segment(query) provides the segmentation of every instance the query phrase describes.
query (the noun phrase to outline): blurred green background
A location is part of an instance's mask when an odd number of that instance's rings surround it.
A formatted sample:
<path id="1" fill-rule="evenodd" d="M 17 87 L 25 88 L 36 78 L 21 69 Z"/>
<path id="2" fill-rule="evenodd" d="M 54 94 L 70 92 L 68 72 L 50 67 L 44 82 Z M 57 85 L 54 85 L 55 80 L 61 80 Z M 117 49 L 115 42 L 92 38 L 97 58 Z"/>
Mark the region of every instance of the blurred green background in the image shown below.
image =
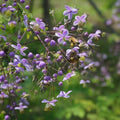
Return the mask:
<path id="1" fill-rule="evenodd" d="M 55 18 L 57 22 L 57 23 L 63 18 L 63 14 L 62 14 L 65 9 L 65 5 L 67 5 L 78 8 L 79 10 L 78 15 L 82 15 L 83 13 L 87 13 L 88 15 L 88 22 L 85 28 L 89 32 L 95 31 L 96 29 L 100 29 L 101 31 L 106 32 L 107 36 L 102 38 L 98 44 L 100 44 L 100 47 L 96 49 L 100 54 L 104 54 L 103 53 L 107 55 L 107 60 L 104 61 L 104 65 L 106 65 L 108 69 L 110 75 L 109 79 L 105 80 L 105 85 L 102 85 L 99 78 L 95 77 L 101 75 L 100 70 L 100 69 L 95 70 L 97 71 L 92 72 L 92 74 L 89 79 L 92 81 L 90 84 L 84 85 L 80 85 L 79 83 L 82 78 L 79 74 L 75 77 L 74 77 L 68 82 L 66 82 L 66 85 L 61 88 L 65 90 L 66 91 L 70 90 L 74 91 L 70 94 L 70 99 L 65 99 L 61 98 L 59 102 L 56 103 L 56 107 L 55 107 L 50 111 L 44 111 L 45 104 L 41 104 L 41 99 L 42 101 L 44 97 L 45 98 L 47 99 L 49 95 L 49 91 L 44 93 L 45 92 L 41 93 L 40 88 L 36 86 L 36 83 L 32 83 L 31 75 L 33 75 L 33 73 L 29 74 L 29 78 L 24 84 L 25 91 L 31 94 L 29 102 L 30 102 L 29 108 L 24 111 L 24 113 L 20 113 L 18 117 L 19 120 L 120 120 L 120 74 L 117 74 L 117 65 L 120 59 L 119 60 L 120 52 L 119 50 L 119 54 L 115 55 L 114 54 L 114 46 L 118 45 L 120 50 L 120 45 L 120 44 L 117 43 L 120 41 L 120 37 L 118 34 L 119 30 L 116 30 L 116 32 L 112 32 L 111 28 L 107 27 L 105 24 L 105 20 L 111 18 L 113 9 L 115 8 L 114 3 L 115 5 L 116 0 L 93 0 L 93 1 L 99 9 L 105 18 L 99 15 L 90 3 L 90 1 L 88 0 L 35 0 L 31 1 L 31 5 L 32 9 L 30 10 L 32 13 L 34 17 L 39 17 L 45 19 L 51 27 L 55 25 L 52 16 L 49 16 L 48 13 L 44 13 L 45 9 L 48 12 L 45 7 L 43 7 L 44 1 L 49 2 L 49 6 L 48 9 L 50 10 L 54 10 L 55 12 Z M 38 43 L 38 45 L 31 46 L 32 52 L 40 51 L 42 49 L 40 48 Z M 97 59 L 95 55 L 95 60 Z M 106 76 L 102 76 L 103 78 Z M 57 79 L 61 79 L 63 78 L 59 78 Z"/>

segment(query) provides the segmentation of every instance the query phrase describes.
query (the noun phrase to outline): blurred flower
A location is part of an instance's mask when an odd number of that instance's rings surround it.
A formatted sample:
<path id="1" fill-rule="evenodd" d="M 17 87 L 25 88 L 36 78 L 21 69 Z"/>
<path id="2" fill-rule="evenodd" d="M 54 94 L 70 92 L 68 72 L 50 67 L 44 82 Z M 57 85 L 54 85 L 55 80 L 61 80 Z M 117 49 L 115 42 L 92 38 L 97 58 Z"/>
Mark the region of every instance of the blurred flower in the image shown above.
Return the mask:
<path id="1" fill-rule="evenodd" d="M 8 8 L 4 7 L 1 9 L 2 14 L 4 12 L 6 12 L 7 15 L 8 13 L 11 14 L 11 11 L 12 12 L 16 10 L 16 9 L 11 6 L 6 7 Z M 10 12 L 10 13 L 9 13 L 9 12 Z"/>
<path id="2" fill-rule="evenodd" d="M 10 21 L 9 20 L 8 25 L 13 28 L 14 27 L 15 27 L 17 23 L 15 22 L 17 21 Z"/>
<path id="3" fill-rule="evenodd" d="M 0 98 L 8 98 L 8 95 L 3 92 L 0 93 Z"/>
<path id="4" fill-rule="evenodd" d="M 98 30 L 94 33 L 89 34 L 88 38 L 92 38 L 90 39 L 95 38 L 97 39 L 101 36 L 98 34 L 101 34 L 101 32 L 102 31 Z"/>
<path id="5" fill-rule="evenodd" d="M 93 43 L 92 39 L 88 39 L 87 44 L 91 46 L 94 46 L 97 45 Z"/>
<path id="6" fill-rule="evenodd" d="M 47 103 L 53 106 L 55 106 L 55 102 L 57 102 L 57 100 L 55 99 L 51 101 L 49 101 L 45 99 L 40 102 L 45 103 Z"/>
<path id="7" fill-rule="evenodd" d="M 60 27 L 53 27 L 53 30 L 60 31 L 61 31 L 66 28 L 64 27 L 66 26 L 62 25 L 58 26 Z"/>
<path id="8" fill-rule="evenodd" d="M 5 42 L 7 40 L 5 36 L 0 35 L 0 39 L 1 41 L 1 37 Z"/>
<path id="9" fill-rule="evenodd" d="M 24 15 L 24 24 L 27 29 L 28 26 L 28 19 L 27 15 Z"/>
<path id="10" fill-rule="evenodd" d="M 71 20 L 74 13 L 75 14 L 79 11 L 76 9 L 66 5 L 65 7 L 66 9 L 63 13 L 63 15 L 68 16 L 68 19 Z"/>
<path id="11" fill-rule="evenodd" d="M 64 91 L 60 91 L 59 96 L 58 94 L 57 98 L 61 97 L 68 98 L 71 96 L 67 95 L 72 92 L 71 90 L 66 93 Z"/>
<path id="12" fill-rule="evenodd" d="M 24 103 L 20 102 L 19 105 L 19 107 L 15 107 L 15 110 L 20 110 L 20 112 L 24 111 L 25 107 L 26 108 L 28 107 L 25 105 L 22 104 Z"/>
<path id="13" fill-rule="evenodd" d="M 0 57 L 2 57 L 6 54 L 5 53 L 2 49 L 2 51 L 0 51 Z"/>
<path id="14" fill-rule="evenodd" d="M 66 51 L 66 55 L 69 60 L 70 58 L 72 53 L 75 52 L 77 56 L 79 53 L 78 49 L 79 51 L 79 47 L 75 47 L 71 49 L 67 49 Z"/>
<path id="15" fill-rule="evenodd" d="M 80 80 L 80 84 L 89 83 L 91 82 L 88 80 L 84 81 L 86 80 Z"/>
<path id="16" fill-rule="evenodd" d="M 74 26 L 78 26 L 76 25 L 80 26 L 84 24 L 86 22 L 87 14 L 83 14 L 82 16 L 75 16 L 75 20 L 73 24 Z"/>
<path id="17" fill-rule="evenodd" d="M 8 120 L 10 119 L 10 116 L 9 115 L 5 115 L 5 118 L 3 119 Z"/>
<path id="18" fill-rule="evenodd" d="M 29 48 L 27 47 L 22 47 L 20 44 L 14 45 L 12 43 L 11 47 L 15 48 L 15 49 L 20 51 L 21 55 L 25 56 L 26 54 L 25 55 L 24 51 Z"/>
<path id="19" fill-rule="evenodd" d="M 106 25 L 110 26 L 112 24 L 112 20 L 110 19 L 106 21 Z"/>
<path id="20" fill-rule="evenodd" d="M 70 72 L 72 73 L 65 74 L 67 75 L 63 78 L 63 81 L 70 79 L 71 77 L 76 75 L 74 71 Z"/>
<path id="21" fill-rule="evenodd" d="M 39 31 L 39 29 L 45 30 L 45 23 L 41 20 L 43 19 L 36 18 L 35 20 L 37 21 L 33 22 L 30 22 L 31 27 L 30 25 L 30 27 L 34 29 L 35 31 Z"/>

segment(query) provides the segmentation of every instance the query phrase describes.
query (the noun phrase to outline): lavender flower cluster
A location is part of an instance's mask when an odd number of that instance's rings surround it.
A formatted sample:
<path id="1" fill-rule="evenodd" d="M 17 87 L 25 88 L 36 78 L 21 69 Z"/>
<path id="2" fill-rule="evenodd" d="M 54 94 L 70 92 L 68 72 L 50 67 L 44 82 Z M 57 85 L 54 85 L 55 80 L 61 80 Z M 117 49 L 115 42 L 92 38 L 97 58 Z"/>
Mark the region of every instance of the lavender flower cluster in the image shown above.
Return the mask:
<path id="1" fill-rule="evenodd" d="M 28 11 L 29 7 L 24 0 L 19 0 L 15 1 L 11 0 L 10 2 L 6 1 L 0 8 L 1 17 L 4 19 L 0 28 L 1 29 L 0 36 L 0 71 L 1 69 L 0 76 L 0 104 L 3 105 L 4 110 L 6 111 L 5 120 L 9 120 L 11 118 L 15 116 L 16 118 L 16 110 L 19 110 L 21 113 L 24 109 L 28 108 L 29 102 L 28 103 L 29 95 L 24 90 L 23 83 L 29 78 L 23 74 L 26 72 L 32 72 L 37 71 L 43 74 L 40 77 L 38 81 L 34 80 L 42 91 L 45 88 L 56 88 L 60 87 L 62 89 L 62 85 L 72 77 L 76 75 L 76 72 L 79 72 L 81 75 L 93 67 L 98 65 L 93 61 L 88 61 L 88 59 L 92 53 L 91 52 L 97 45 L 92 41 L 98 40 L 101 36 L 101 32 L 102 31 L 98 30 L 94 33 L 89 33 L 84 30 L 84 27 L 87 21 L 87 14 L 85 13 L 80 16 L 76 15 L 78 11 L 77 9 L 66 5 L 65 8 L 66 9 L 63 13 L 65 18 L 63 23 L 63 21 L 53 27 L 53 30 L 49 31 L 47 28 L 47 26 L 42 19 L 36 18 L 35 19 L 31 18 Z M 30 50 L 24 43 L 22 40 L 24 39 L 26 35 L 29 35 L 35 39 L 33 42 L 39 41 L 45 50 L 44 53 L 39 53 L 33 54 Z M 47 110 L 54 106 L 60 97 L 67 98 L 71 97 L 68 95 L 73 91 L 71 90 L 65 92 L 61 90 L 58 95 L 51 96 L 48 101 L 47 99 L 42 100 L 42 103 L 46 103 L 45 109 Z M 80 80 L 80 84 L 90 83 L 90 80 Z M 61 80 L 59 76 L 63 76 L 62 82 Z M 25 43 L 30 44 L 27 39 Z M 37 73 L 34 75 L 39 77 Z M 51 90 L 55 92 L 55 89 Z"/>

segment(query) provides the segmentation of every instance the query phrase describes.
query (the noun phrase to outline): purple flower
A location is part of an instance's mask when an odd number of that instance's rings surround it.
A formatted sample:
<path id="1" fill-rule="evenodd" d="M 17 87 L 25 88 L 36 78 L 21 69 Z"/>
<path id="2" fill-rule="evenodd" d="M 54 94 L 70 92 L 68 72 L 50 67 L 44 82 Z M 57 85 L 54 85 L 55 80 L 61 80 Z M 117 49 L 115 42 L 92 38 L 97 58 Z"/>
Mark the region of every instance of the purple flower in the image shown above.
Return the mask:
<path id="1" fill-rule="evenodd" d="M 67 49 L 66 51 L 66 55 L 69 60 L 70 58 L 70 56 L 72 52 L 75 52 L 78 56 L 79 54 L 79 50 L 78 52 L 79 48 L 80 47 L 75 47 L 71 49 Z"/>
<path id="2" fill-rule="evenodd" d="M 91 63 L 84 67 L 84 69 L 87 69 L 93 67 L 94 63 L 93 61 L 92 63 Z"/>
<path id="3" fill-rule="evenodd" d="M 4 3 L 3 2 L 2 7 L 5 7 L 6 5 L 6 3 Z"/>
<path id="4" fill-rule="evenodd" d="M 7 9 L 8 8 L 4 7 L 0 10 L 2 13 L 6 11 Z"/>
<path id="5" fill-rule="evenodd" d="M 57 78 L 57 73 L 54 73 L 53 76 L 55 78 Z"/>
<path id="6" fill-rule="evenodd" d="M 1 38 L 5 41 L 6 41 L 6 37 L 1 35 L 0 36 L 0 41 L 1 39 Z"/>
<path id="7" fill-rule="evenodd" d="M 8 98 L 8 95 L 3 92 L 0 93 L 0 98 Z"/>
<path id="8" fill-rule="evenodd" d="M 21 3 L 24 3 L 26 1 L 24 0 L 20 0 Z"/>
<path id="9" fill-rule="evenodd" d="M 75 15 L 78 11 L 78 10 L 74 8 L 70 8 L 72 7 L 66 5 L 65 7 L 66 9 L 63 13 L 63 15 L 68 16 L 68 19 L 71 20 L 73 15 L 74 13 Z"/>
<path id="10" fill-rule="evenodd" d="M 61 75 L 59 76 L 63 75 L 63 71 L 61 69 L 59 72 L 58 70 L 58 75 Z"/>
<path id="11" fill-rule="evenodd" d="M 60 38 L 58 38 L 58 43 L 61 44 L 66 40 L 69 40 L 70 36 L 67 35 L 69 34 L 68 30 L 64 29 L 63 28 L 62 33 L 55 33 L 56 36 Z"/>
<path id="12" fill-rule="evenodd" d="M 30 9 L 30 6 L 28 5 L 25 6 L 26 9 Z"/>
<path id="13" fill-rule="evenodd" d="M 15 2 L 14 1 L 13 6 L 16 6 L 17 4 L 17 2 Z"/>
<path id="14" fill-rule="evenodd" d="M 24 15 L 24 24 L 27 29 L 28 26 L 28 19 L 27 15 Z"/>
<path id="15" fill-rule="evenodd" d="M 57 102 L 57 100 L 55 99 L 51 101 L 49 101 L 45 99 L 41 101 L 43 102 L 41 103 L 47 103 L 53 106 L 55 106 L 55 102 Z"/>
<path id="16" fill-rule="evenodd" d="M 16 9 L 11 6 L 9 6 L 8 5 L 7 10 L 10 10 L 12 12 L 16 10 Z"/>
<path id="17" fill-rule="evenodd" d="M 87 53 L 83 52 L 84 53 L 80 53 L 79 56 L 79 57 L 83 56 L 87 57 L 88 56 Z"/>
<path id="18" fill-rule="evenodd" d="M 33 69 L 31 65 L 29 63 L 27 59 L 23 58 L 21 61 L 21 62 L 25 67 L 27 71 L 33 71 Z"/>
<path id="19" fill-rule="evenodd" d="M 15 54 L 14 52 L 10 52 L 9 55 L 11 58 L 14 58 Z"/>
<path id="20" fill-rule="evenodd" d="M 5 115 L 5 118 L 3 119 L 8 120 L 10 119 L 9 115 Z"/>
<path id="21" fill-rule="evenodd" d="M 71 90 L 66 93 L 64 91 L 60 91 L 59 96 L 58 94 L 57 98 L 61 97 L 68 98 L 71 96 L 67 95 L 72 92 Z"/>
<path id="22" fill-rule="evenodd" d="M 20 59 L 20 56 L 16 55 L 15 56 L 15 60 L 14 58 L 13 63 L 11 62 L 8 64 L 11 65 L 15 66 L 15 69 L 19 71 L 23 71 L 25 70 L 21 67 L 18 66 L 21 64 L 25 67 L 27 71 L 33 71 L 32 66 L 28 63 L 27 59 L 23 58 L 24 59 Z"/>
<path id="23" fill-rule="evenodd" d="M 53 27 L 53 30 L 60 31 L 61 31 L 66 28 L 64 27 L 66 26 L 62 25 L 58 26 L 60 27 Z"/>
<path id="24" fill-rule="evenodd" d="M 110 19 L 106 21 L 106 25 L 110 26 L 112 24 L 112 20 Z"/>
<path id="25" fill-rule="evenodd" d="M 30 22 L 31 27 L 30 25 L 30 27 L 34 29 L 35 31 L 39 31 L 39 29 L 45 30 L 45 23 L 41 20 L 43 19 L 36 18 L 36 21 L 34 22 Z"/>
<path id="26" fill-rule="evenodd" d="M 79 26 L 82 25 L 86 22 L 87 14 L 83 14 L 82 16 L 75 16 L 75 20 L 73 24 L 74 26 L 78 26 L 77 25 Z"/>
<path id="27" fill-rule="evenodd" d="M 90 38 L 89 40 L 88 38 L 87 44 L 91 46 L 95 46 L 97 44 L 92 43 L 92 38 Z"/>
<path id="28" fill-rule="evenodd" d="M 33 58 L 34 56 L 32 52 L 29 52 L 28 56 L 29 58 Z"/>
<path id="29" fill-rule="evenodd" d="M 84 69 L 89 69 L 87 68 L 91 69 L 90 68 L 95 66 L 98 67 L 100 65 L 99 62 L 91 62 L 91 63 L 84 67 Z"/>
<path id="30" fill-rule="evenodd" d="M 72 73 L 65 74 L 67 75 L 63 78 L 63 81 L 70 79 L 71 77 L 76 75 L 74 71 L 70 72 Z"/>
<path id="31" fill-rule="evenodd" d="M 17 21 L 9 21 L 8 24 L 10 27 L 15 27 L 17 23 L 15 22 Z"/>
<path id="32" fill-rule="evenodd" d="M 118 0 L 115 4 L 116 7 L 119 7 L 120 5 L 120 0 Z"/>
<path id="33" fill-rule="evenodd" d="M 19 44 L 17 44 L 17 46 L 12 44 L 11 46 L 17 50 L 20 51 L 21 55 L 25 56 L 26 54 L 23 52 L 27 49 L 29 48 L 27 47 L 23 47 Z"/>
<path id="34" fill-rule="evenodd" d="M 98 34 L 101 34 L 101 32 L 102 31 L 98 30 L 94 33 L 89 34 L 88 38 L 92 39 L 93 38 L 99 38 L 101 36 Z"/>
<path id="35" fill-rule="evenodd" d="M 48 42 L 49 44 L 50 40 L 49 38 L 45 38 L 44 40 L 47 44 Z"/>
<path id="36" fill-rule="evenodd" d="M 44 61 L 40 61 L 39 66 L 40 68 L 44 68 L 46 65 L 46 63 Z"/>
<path id="37" fill-rule="evenodd" d="M 1 75 L 0 78 L 0 83 L 4 81 L 5 80 L 5 76 L 3 75 Z"/>
<path id="38" fill-rule="evenodd" d="M 6 89 L 11 87 L 11 85 L 9 84 L 1 84 L 0 88 L 2 89 Z"/>
<path id="39" fill-rule="evenodd" d="M 11 6 L 6 7 L 8 8 L 4 7 L 3 7 L 1 11 L 2 13 L 7 11 L 7 10 L 12 12 L 16 10 L 16 9 Z"/>
<path id="40" fill-rule="evenodd" d="M 80 84 L 89 83 L 91 82 L 88 80 L 84 81 L 86 80 L 82 80 L 81 79 Z"/>
<path id="41" fill-rule="evenodd" d="M 63 85 L 63 82 L 59 82 L 58 85 L 61 86 Z"/>
<path id="42" fill-rule="evenodd" d="M 20 110 L 21 113 L 26 107 L 27 109 L 27 107 L 25 104 L 24 106 L 22 102 L 20 102 L 18 107 L 15 107 L 15 110 Z"/>
<path id="43" fill-rule="evenodd" d="M 6 54 L 5 53 L 2 49 L 2 51 L 0 51 L 0 57 L 2 57 Z"/>
<path id="44" fill-rule="evenodd" d="M 51 40 L 50 43 L 51 46 L 55 46 L 56 45 L 56 41 L 55 40 Z"/>

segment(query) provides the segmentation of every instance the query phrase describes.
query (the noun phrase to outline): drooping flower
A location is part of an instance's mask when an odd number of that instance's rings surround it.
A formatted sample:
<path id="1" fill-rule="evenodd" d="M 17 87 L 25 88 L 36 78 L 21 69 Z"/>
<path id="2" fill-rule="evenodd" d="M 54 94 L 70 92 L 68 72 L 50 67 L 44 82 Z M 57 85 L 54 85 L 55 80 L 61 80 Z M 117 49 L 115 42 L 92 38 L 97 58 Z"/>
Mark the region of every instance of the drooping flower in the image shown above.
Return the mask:
<path id="1" fill-rule="evenodd" d="M 64 29 L 63 28 L 62 33 L 57 32 L 57 33 L 54 34 L 58 37 L 60 37 L 58 39 L 58 43 L 61 44 L 66 40 L 69 40 L 70 36 L 68 36 L 69 34 L 68 30 Z"/>
<path id="2" fill-rule="evenodd" d="M 65 74 L 67 75 L 63 78 L 63 81 L 70 79 L 71 77 L 76 75 L 74 71 L 70 72 L 72 73 Z"/>
<path id="3" fill-rule="evenodd" d="M 82 16 L 75 16 L 75 20 L 73 24 L 74 26 L 78 26 L 76 25 L 80 26 L 84 24 L 86 22 L 87 14 L 83 14 Z"/>
<path id="4" fill-rule="evenodd" d="M 58 94 L 57 98 L 61 97 L 68 98 L 71 96 L 67 95 L 72 92 L 71 90 L 66 93 L 64 91 L 60 91 L 59 96 Z"/>
<path id="5" fill-rule="evenodd" d="M 20 51 L 21 55 L 25 56 L 26 54 L 25 55 L 24 51 L 29 48 L 27 47 L 22 47 L 20 44 L 14 45 L 12 43 L 11 47 L 15 48 L 16 50 Z"/>
<path id="6" fill-rule="evenodd" d="M 20 102 L 18 107 L 15 107 L 15 110 L 20 110 L 20 112 L 24 111 L 25 108 L 29 108 L 25 105 L 24 106 L 22 102 Z"/>
<path id="7" fill-rule="evenodd" d="M 76 9 L 66 5 L 65 7 L 66 9 L 63 13 L 63 15 L 68 16 L 68 19 L 71 20 L 74 13 L 75 14 L 79 11 Z"/>
<path id="8" fill-rule="evenodd" d="M 55 102 L 57 102 L 57 100 L 55 99 L 51 101 L 49 101 L 45 99 L 40 102 L 45 103 L 47 103 L 53 106 L 55 106 Z"/>

